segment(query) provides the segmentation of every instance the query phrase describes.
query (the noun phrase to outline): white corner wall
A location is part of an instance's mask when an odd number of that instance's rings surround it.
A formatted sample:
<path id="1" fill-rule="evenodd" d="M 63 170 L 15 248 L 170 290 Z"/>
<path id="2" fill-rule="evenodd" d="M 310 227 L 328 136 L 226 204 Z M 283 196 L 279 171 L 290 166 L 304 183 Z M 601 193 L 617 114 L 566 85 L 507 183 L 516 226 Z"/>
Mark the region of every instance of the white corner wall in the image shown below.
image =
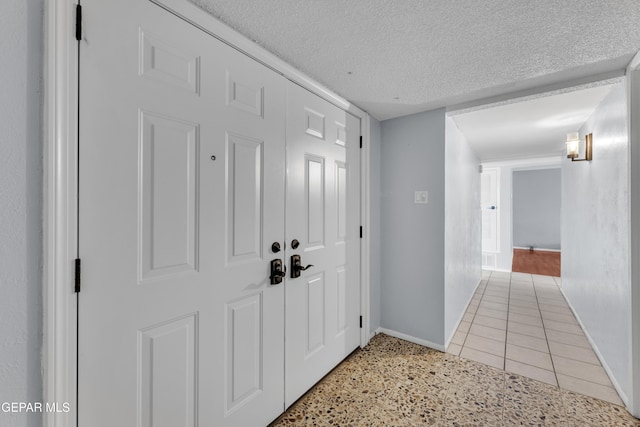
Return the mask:
<path id="1" fill-rule="evenodd" d="M 625 82 L 615 86 L 580 130 L 581 138 L 587 133 L 593 133 L 593 161 L 576 163 L 564 158 L 562 164 L 562 289 L 594 345 L 624 400 L 631 394 L 630 347 L 631 291 L 630 287 L 629 168 L 629 146 L 627 122 L 627 100 Z"/>
<path id="2" fill-rule="evenodd" d="M 1 0 L 0 5 L 0 148 L 0 402 L 42 402 L 42 382 L 40 353 L 42 337 L 42 155 L 41 128 L 43 33 L 43 2 L 39 0 Z M 8 413 L 1 411 L 0 425 L 4 427 L 38 426 L 42 424 L 42 413 Z"/>
<path id="3" fill-rule="evenodd" d="M 370 328 L 369 333 L 372 334 L 380 327 L 381 293 L 381 249 L 380 230 L 381 168 L 381 128 L 380 123 L 374 118 L 370 116 L 370 235 Z"/>
<path id="4" fill-rule="evenodd" d="M 444 327 L 446 344 L 450 341 L 481 278 L 481 221 L 480 198 L 480 162 L 451 117 L 446 117 L 445 162 L 445 237 L 444 241 L 445 283 L 445 314 Z"/>
<path id="5" fill-rule="evenodd" d="M 444 197 L 445 129 L 445 109 L 427 112 L 388 120 L 381 122 L 381 266 L 381 326 L 384 330 L 393 331 L 405 337 L 412 337 L 427 345 L 444 348 Z M 414 194 L 416 190 L 428 190 L 428 204 L 414 204 Z"/>

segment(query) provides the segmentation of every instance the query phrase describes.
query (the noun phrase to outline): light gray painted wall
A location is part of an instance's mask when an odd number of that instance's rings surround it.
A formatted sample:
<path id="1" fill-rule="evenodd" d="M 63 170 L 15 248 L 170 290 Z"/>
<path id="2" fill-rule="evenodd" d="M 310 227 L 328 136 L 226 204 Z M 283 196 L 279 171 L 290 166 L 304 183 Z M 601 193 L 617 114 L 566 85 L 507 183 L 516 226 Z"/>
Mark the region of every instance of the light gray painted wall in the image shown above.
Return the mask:
<path id="1" fill-rule="evenodd" d="M 381 128 L 380 123 L 374 118 L 370 116 L 370 223 L 370 307 L 370 333 L 375 332 L 380 326 L 380 313 L 381 303 L 380 299 L 381 291 L 381 256 L 380 225 L 381 161 Z"/>
<path id="2" fill-rule="evenodd" d="M 628 161 L 629 145 L 627 127 L 627 101 L 625 84 L 620 84 L 612 89 L 580 131 L 581 136 L 593 132 L 593 161 L 574 163 L 567 159 L 562 162 L 562 287 L 566 296 L 623 392 L 630 396 L 631 389 L 630 354 L 630 313 L 629 214 L 629 166 Z"/>
<path id="3" fill-rule="evenodd" d="M 471 148 L 451 117 L 446 117 L 445 164 L 445 248 L 445 309 L 444 330 L 446 344 L 450 341 L 481 278 L 481 237 L 480 183 L 479 160 Z"/>
<path id="4" fill-rule="evenodd" d="M 42 158 L 41 127 L 43 35 L 43 4 L 41 0 L 2 0 L 0 4 L 0 121 L 0 402 L 42 402 L 41 357 L 42 287 Z M 0 424 L 4 427 L 41 425 L 41 414 L 15 414 L 0 412 Z"/>
<path id="5" fill-rule="evenodd" d="M 445 109 L 433 111 L 402 117 L 381 122 L 381 171 L 381 243 L 381 323 L 382 327 L 444 346 L 444 219 Z M 428 190 L 428 204 L 414 204 L 414 194 L 416 190 Z"/>
<path id="6" fill-rule="evenodd" d="M 553 169 L 518 171 L 513 171 L 513 247 L 532 247 L 544 249 L 560 249 L 561 245 L 560 223 L 561 201 L 561 172 L 559 168 Z"/>

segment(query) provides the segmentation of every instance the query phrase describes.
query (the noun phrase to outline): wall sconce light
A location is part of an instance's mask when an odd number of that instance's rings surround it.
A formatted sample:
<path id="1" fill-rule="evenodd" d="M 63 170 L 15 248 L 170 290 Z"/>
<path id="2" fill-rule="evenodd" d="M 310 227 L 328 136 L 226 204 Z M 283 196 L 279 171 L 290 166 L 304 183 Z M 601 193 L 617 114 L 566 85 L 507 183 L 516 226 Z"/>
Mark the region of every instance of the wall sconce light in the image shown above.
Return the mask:
<path id="1" fill-rule="evenodd" d="M 592 161 L 592 133 L 585 135 L 585 158 L 578 160 L 580 141 L 578 132 L 572 132 L 567 134 L 567 139 L 566 143 L 567 147 L 567 158 L 569 158 L 573 161 Z"/>

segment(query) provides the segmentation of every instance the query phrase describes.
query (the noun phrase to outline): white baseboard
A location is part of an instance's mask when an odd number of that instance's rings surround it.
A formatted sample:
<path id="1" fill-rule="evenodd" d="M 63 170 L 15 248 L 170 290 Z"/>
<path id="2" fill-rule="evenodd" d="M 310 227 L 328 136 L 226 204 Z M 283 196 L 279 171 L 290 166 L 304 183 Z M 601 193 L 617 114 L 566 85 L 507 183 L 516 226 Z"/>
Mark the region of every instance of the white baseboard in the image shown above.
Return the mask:
<path id="1" fill-rule="evenodd" d="M 383 333 L 387 335 L 408 341 L 417 344 L 437 350 L 444 352 L 445 350 L 444 346 L 439 344 L 433 343 L 429 341 L 411 336 L 403 333 L 383 328 L 378 328 L 375 333 Z"/>
<path id="2" fill-rule="evenodd" d="M 464 316 L 467 311 L 470 304 L 479 286 L 484 279 L 480 278 L 477 283 L 472 292 L 471 296 L 465 306 L 450 335 L 445 341 L 445 352 L 449 346 Z"/>
<path id="3" fill-rule="evenodd" d="M 568 304 L 576 319 L 580 325 L 587 339 L 591 345 L 595 353 L 621 399 L 627 408 L 630 408 L 629 400 L 626 394 L 621 387 L 617 381 L 603 356 L 599 350 L 595 342 L 590 335 L 587 329 L 580 318 L 563 289 L 559 287 L 560 290 Z"/>
<path id="4" fill-rule="evenodd" d="M 559 249 L 550 249 L 534 247 L 534 251 L 538 251 L 557 252 L 561 252 L 561 250 Z M 530 250 L 530 247 L 515 247 L 514 245 L 513 249 Z"/>
<path id="5" fill-rule="evenodd" d="M 482 267 L 482 270 L 490 271 L 503 272 L 513 272 L 509 269 L 494 268 L 488 267 Z"/>

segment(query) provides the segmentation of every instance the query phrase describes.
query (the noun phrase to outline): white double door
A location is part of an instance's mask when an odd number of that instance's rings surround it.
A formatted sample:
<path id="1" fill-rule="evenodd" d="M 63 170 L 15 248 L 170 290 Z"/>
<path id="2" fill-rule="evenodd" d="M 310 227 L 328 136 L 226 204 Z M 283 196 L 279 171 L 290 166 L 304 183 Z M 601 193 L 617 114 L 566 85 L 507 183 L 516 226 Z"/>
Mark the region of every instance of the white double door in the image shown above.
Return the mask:
<path id="1" fill-rule="evenodd" d="M 78 426 L 107 426 L 260 426 L 269 423 L 359 344 L 359 120 L 315 96 L 148 0 L 83 0 L 84 34 L 80 56 L 80 147 L 79 250 L 82 261 L 82 289 L 79 295 Z M 287 270 L 282 284 L 271 284 L 271 260 L 281 259 Z M 313 265 L 292 279 L 291 255 L 299 255 L 303 266 Z M 272 244 L 277 242 L 282 249 L 275 253 Z"/>

